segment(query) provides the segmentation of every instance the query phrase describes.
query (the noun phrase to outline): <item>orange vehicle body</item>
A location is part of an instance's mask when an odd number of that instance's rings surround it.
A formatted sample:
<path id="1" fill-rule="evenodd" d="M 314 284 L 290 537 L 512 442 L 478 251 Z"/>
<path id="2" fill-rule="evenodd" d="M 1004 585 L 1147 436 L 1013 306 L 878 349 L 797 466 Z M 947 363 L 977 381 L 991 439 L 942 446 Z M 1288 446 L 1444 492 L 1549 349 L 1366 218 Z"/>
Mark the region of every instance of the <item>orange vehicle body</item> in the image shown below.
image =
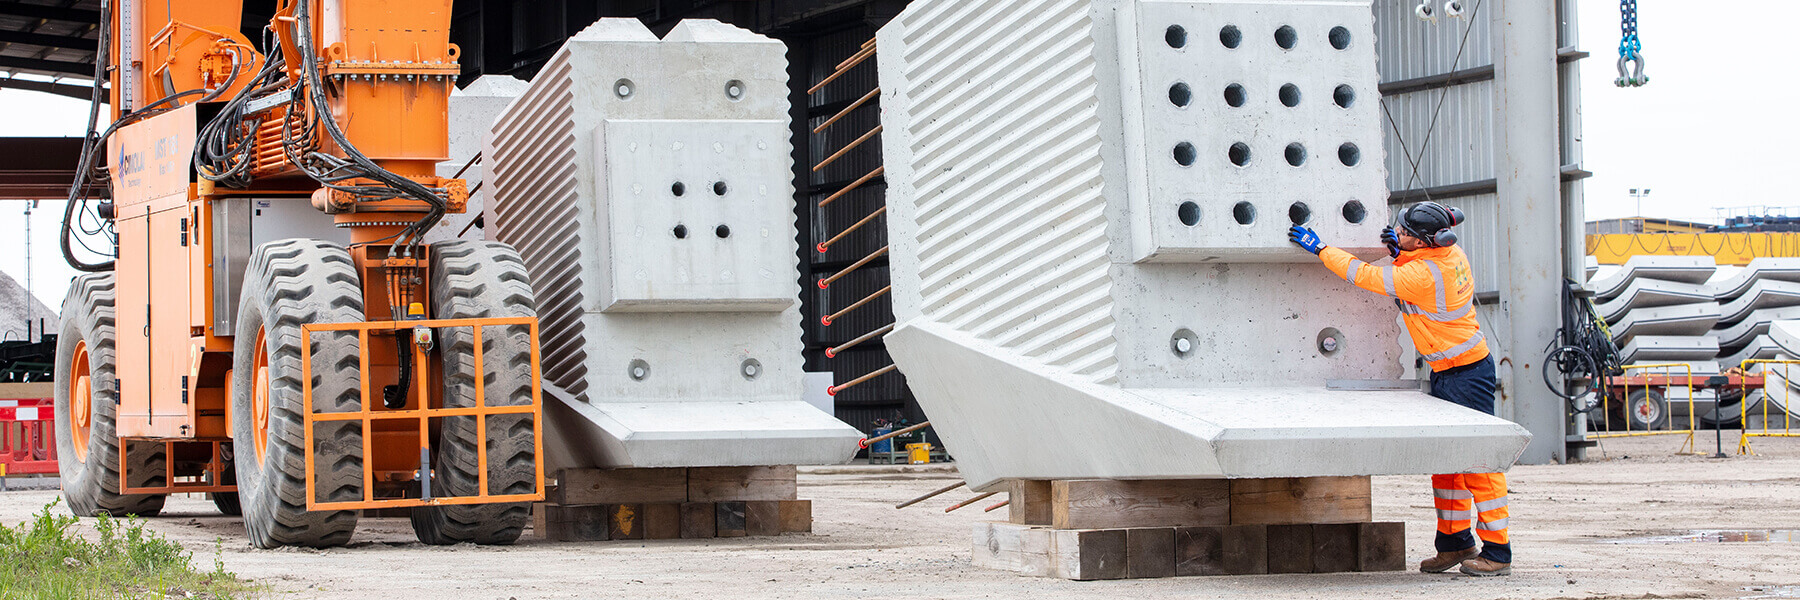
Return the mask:
<path id="1" fill-rule="evenodd" d="M 253 182 L 247 189 L 228 188 L 195 176 L 191 166 L 202 104 L 192 103 L 121 128 L 107 143 L 116 229 L 118 429 L 120 439 L 166 443 L 170 473 L 165 488 L 127 487 L 123 464 L 120 470 L 121 493 L 235 492 L 225 478 L 224 446 L 230 442 L 234 332 L 215 330 L 215 280 L 226 266 L 215 264 L 215 203 L 244 198 L 310 204 L 350 231 L 350 253 L 361 276 L 366 323 L 354 325 L 361 333 L 363 413 L 348 413 L 364 420 L 368 489 L 418 478 L 431 417 L 520 412 L 519 407 L 443 410 L 436 364 L 419 356 L 399 419 L 382 417 L 382 402 L 367 391 L 398 382 L 397 343 L 391 335 L 367 335 L 371 331 L 403 331 L 417 327 L 474 327 L 478 336 L 482 320 L 430 321 L 430 314 L 395 315 L 390 307 L 429 307 L 428 247 L 409 257 L 389 256 L 389 240 L 427 213 L 431 205 L 408 197 L 369 202 L 320 185 L 291 163 L 283 148 L 282 119 L 268 119 L 255 133 Z M 468 197 L 464 182 L 435 176 L 436 164 L 448 158 L 447 101 L 459 70 L 456 45 L 449 43 L 451 0 L 309 0 L 322 77 L 330 86 L 330 114 L 355 148 L 387 170 L 442 192 L 447 212 L 461 213 Z M 116 3 L 112 13 L 112 74 L 111 105 L 114 117 L 185 90 L 221 90 L 214 98 L 230 98 L 265 61 L 238 29 L 243 3 L 233 0 L 161 0 Z M 286 56 L 296 56 L 293 1 L 282 1 L 271 27 Z M 419 500 L 369 491 L 367 502 L 333 509 L 419 505 Z M 445 503 L 542 500 L 542 466 L 533 497 L 476 497 L 442 498 Z M 318 152 L 341 155 L 330 138 L 308 140 Z M 301 80 L 300 64 L 288 64 L 290 82 Z M 533 367 L 536 371 L 536 319 L 532 321 Z M 395 285 L 400 277 L 414 278 L 410 285 Z"/>

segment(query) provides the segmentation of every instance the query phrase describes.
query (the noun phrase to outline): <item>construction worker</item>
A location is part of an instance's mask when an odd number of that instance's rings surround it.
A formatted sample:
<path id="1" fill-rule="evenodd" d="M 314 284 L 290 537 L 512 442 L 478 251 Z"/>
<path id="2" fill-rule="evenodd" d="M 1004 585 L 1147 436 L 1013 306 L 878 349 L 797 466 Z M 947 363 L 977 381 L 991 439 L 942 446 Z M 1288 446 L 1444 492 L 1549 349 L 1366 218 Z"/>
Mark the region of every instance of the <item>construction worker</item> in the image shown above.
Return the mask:
<path id="1" fill-rule="evenodd" d="M 1391 266 L 1371 265 L 1338 248 L 1325 245 L 1311 228 L 1292 226 L 1289 240 L 1318 256 L 1328 269 L 1358 287 L 1395 298 L 1414 346 L 1431 366 L 1431 396 L 1493 415 L 1497 382 L 1495 368 L 1473 309 L 1473 282 L 1469 262 L 1451 228 L 1464 220 L 1460 210 L 1427 201 L 1404 209 L 1397 228 L 1387 227 L 1381 237 L 1393 261 Z M 1509 576 L 1512 557 L 1508 529 L 1508 496 L 1504 473 L 1433 475 L 1432 482 L 1438 518 L 1437 555 L 1421 562 L 1420 571 L 1438 574 L 1460 564 L 1460 572 L 1475 576 Z M 1476 536 L 1484 542 L 1478 552 Z"/>

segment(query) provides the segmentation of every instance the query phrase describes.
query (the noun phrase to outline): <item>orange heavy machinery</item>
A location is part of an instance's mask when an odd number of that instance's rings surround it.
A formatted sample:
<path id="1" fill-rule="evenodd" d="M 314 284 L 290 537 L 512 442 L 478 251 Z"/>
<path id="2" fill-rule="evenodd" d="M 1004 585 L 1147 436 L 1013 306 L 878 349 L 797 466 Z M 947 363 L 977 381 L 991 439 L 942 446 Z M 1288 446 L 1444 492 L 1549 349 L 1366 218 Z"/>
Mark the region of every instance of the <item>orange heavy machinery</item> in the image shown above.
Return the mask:
<path id="1" fill-rule="evenodd" d="M 343 545 L 364 509 L 410 507 L 414 529 L 424 543 L 510 543 L 529 519 L 529 502 L 543 499 L 537 319 L 530 280 L 515 250 L 501 243 L 463 240 L 426 244 L 422 238 L 445 213 L 462 211 L 469 194 L 463 181 L 433 175 L 447 151 L 446 105 L 458 68 L 458 48 L 448 42 L 451 0 L 283 0 L 255 43 L 240 32 L 241 0 L 162 0 L 103 3 L 93 113 L 62 235 L 65 256 L 83 272 L 64 301 L 56 367 L 55 413 L 64 496 L 76 514 L 156 514 L 168 493 L 208 492 L 223 512 L 242 513 L 250 540 L 259 547 Z M 71 248 L 99 238 L 110 261 L 90 263 Z M 112 124 L 97 132 L 102 102 L 111 106 Z"/>

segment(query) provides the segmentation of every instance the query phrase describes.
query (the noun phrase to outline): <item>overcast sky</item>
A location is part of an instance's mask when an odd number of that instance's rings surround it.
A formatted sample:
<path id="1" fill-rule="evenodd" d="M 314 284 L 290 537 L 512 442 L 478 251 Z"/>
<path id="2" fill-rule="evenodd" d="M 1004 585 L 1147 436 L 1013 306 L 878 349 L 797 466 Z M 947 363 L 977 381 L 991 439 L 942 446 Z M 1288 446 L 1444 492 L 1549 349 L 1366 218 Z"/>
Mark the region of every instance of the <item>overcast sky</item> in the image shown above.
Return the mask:
<path id="1" fill-rule="evenodd" d="M 1725 2 L 1641 0 L 1639 26 L 1652 83 L 1647 87 L 1620 89 L 1613 85 L 1619 37 L 1618 1 L 1583 0 L 1579 12 L 1581 47 L 1593 56 L 1582 62 L 1584 167 L 1596 174 L 1585 182 L 1588 219 L 1634 216 L 1639 210 L 1627 189 L 1651 188 L 1652 193 L 1642 200 L 1642 215 L 1713 222 L 1720 208 L 1800 206 L 1793 170 L 1800 157 L 1793 147 L 1800 134 L 1800 110 L 1793 106 L 1798 85 L 1780 25 L 1800 23 L 1800 0 L 1745 0 Z M 0 136 L 79 136 L 85 124 L 85 102 L 38 93 L 0 89 Z M 46 200 L 32 213 L 31 248 L 35 294 L 55 310 L 74 271 L 65 266 L 56 242 L 63 202 Z M 0 202 L 0 269 L 24 283 L 24 202 Z"/>

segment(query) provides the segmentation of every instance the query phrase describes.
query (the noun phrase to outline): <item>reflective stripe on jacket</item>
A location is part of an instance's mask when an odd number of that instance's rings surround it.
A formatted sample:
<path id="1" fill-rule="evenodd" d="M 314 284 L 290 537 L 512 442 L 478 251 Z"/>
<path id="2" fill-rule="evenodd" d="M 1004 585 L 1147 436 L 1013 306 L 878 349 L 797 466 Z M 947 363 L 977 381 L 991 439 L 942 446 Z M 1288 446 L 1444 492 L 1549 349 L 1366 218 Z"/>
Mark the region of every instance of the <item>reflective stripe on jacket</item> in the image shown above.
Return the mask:
<path id="1" fill-rule="evenodd" d="M 1359 287 L 1395 298 L 1403 314 L 1403 320 L 1416 348 L 1436 372 L 1477 362 L 1490 354 L 1475 316 L 1473 281 L 1467 257 L 1459 247 L 1451 246 L 1402 252 L 1391 267 L 1371 265 L 1338 248 L 1326 247 L 1318 254 L 1324 265 L 1340 277 Z"/>

